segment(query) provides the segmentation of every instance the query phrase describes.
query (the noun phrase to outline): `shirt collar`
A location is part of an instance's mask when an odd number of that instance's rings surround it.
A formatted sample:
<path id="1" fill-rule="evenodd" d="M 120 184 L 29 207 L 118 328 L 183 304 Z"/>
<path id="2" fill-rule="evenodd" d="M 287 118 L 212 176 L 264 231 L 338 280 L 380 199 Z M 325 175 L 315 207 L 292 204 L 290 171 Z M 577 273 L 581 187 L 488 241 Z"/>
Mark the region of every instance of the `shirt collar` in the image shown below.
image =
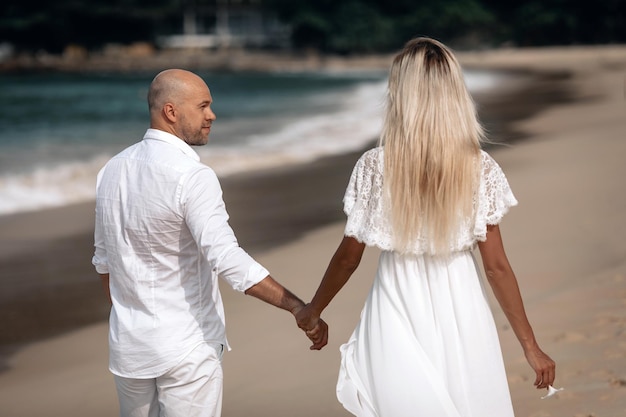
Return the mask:
<path id="1" fill-rule="evenodd" d="M 200 161 L 200 157 L 188 144 L 178 137 L 176 136 L 161 130 L 150 128 L 148 128 L 143 138 L 144 140 L 149 139 L 157 140 L 165 142 L 174 146 L 184 153 L 184 154 L 197 161 Z"/>

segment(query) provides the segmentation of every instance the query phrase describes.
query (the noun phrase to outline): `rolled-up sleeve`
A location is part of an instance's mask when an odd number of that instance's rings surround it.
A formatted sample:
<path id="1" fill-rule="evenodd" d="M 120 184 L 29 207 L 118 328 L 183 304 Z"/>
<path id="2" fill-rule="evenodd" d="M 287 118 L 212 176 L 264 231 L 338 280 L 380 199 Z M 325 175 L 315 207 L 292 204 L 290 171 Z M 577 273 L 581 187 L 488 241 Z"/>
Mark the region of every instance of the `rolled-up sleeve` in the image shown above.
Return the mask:
<path id="1" fill-rule="evenodd" d="M 230 249 L 219 259 L 216 267 L 219 276 L 227 282 L 234 289 L 238 291 L 243 292 L 255 285 L 268 276 L 269 272 L 261 265 L 257 262 L 239 246 Z"/>
<path id="2" fill-rule="evenodd" d="M 181 195 L 180 200 L 183 214 L 186 224 L 203 255 L 217 273 L 219 277 L 225 280 L 233 289 L 242 292 L 255 285 L 269 275 L 268 271 L 240 247 L 232 229 L 228 222 L 229 217 L 226 210 L 219 181 L 213 170 L 208 167 L 204 167 L 193 172 L 181 180 Z"/>

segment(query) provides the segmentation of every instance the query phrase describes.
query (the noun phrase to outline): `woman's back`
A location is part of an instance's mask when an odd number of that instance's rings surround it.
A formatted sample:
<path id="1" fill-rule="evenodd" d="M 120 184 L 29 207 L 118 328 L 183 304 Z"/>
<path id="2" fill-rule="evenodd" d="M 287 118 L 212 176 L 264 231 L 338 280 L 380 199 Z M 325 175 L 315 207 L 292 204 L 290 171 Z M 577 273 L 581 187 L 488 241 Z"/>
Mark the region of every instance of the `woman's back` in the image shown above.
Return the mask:
<path id="1" fill-rule="evenodd" d="M 442 254 L 449 253 L 450 242 L 458 239 L 458 228 L 473 212 L 472 198 L 477 184 L 479 170 L 477 164 L 484 132 L 478 120 L 473 100 L 466 87 L 461 66 L 449 49 L 435 40 L 419 37 L 407 43 L 402 52 L 395 57 L 389 76 L 389 85 L 385 116 L 380 142 L 385 151 L 385 196 L 389 201 L 389 208 L 396 246 L 408 250 L 418 235 L 426 236 L 433 251 Z"/>
<path id="2" fill-rule="evenodd" d="M 375 246 L 383 250 L 421 255 L 426 254 L 434 255 L 438 252 L 432 240 L 425 236 L 419 234 L 404 247 L 399 246 L 395 241 L 389 201 L 385 194 L 385 166 L 384 147 L 377 147 L 364 153 L 355 166 L 344 197 L 344 210 L 348 217 L 345 234 L 371 246 Z M 484 241 L 486 237 L 487 224 L 497 224 L 511 206 L 518 204 L 503 172 L 495 160 L 482 150 L 479 155 L 480 160 L 478 167 L 480 174 L 478 184 L 472 198 L 472 215 L 464 220 L 455 232 L 456 238 L 447 245 L 450 252 L 471 249 L 477 241 Z M 419 216 L 420 212 L 413 215 Z"/>

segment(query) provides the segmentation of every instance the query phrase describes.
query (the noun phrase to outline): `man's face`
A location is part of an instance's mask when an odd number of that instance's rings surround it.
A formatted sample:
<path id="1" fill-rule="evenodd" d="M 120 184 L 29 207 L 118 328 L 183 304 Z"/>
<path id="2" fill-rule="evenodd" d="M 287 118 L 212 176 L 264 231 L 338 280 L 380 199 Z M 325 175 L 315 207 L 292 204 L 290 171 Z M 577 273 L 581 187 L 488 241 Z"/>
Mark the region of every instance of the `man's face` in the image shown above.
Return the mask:
<path id="1" fill-rule="evenodd" d="M 185 100 L 183 100 L 179 107 L 179 119 L 177 125 L 178 135 L 188 144 L 192 146 L 201 146 L 208 143 L 212 122 L 217 118 L 211 109 L 212 97 L 207 86 L 203 84 L 192 91 Z"/>

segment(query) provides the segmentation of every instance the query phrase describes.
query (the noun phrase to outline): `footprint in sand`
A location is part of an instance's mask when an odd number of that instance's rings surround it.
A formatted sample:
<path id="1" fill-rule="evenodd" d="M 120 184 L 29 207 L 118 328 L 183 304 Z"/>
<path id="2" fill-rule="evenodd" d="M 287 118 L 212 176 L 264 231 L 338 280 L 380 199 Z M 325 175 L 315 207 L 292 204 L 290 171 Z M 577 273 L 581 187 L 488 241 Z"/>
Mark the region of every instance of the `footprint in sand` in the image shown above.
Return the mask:
<path id="1" fill-rule="evenodd" d="M 609 379 L 615 377 L 614 373 L 612 371 L 605 369 L 599 369 L 590 373 L 590 377 L 594 379 L 595 380 L 604 380 Z"/>
<path id="2" fill-rule="evenodd" d="M 550 413 L 546 411 L 540 410 L 529 415 L 529 417 L 552 417 L 554 416 Z"/>
<path id="3" fill-rule="evenodd" d="M 589 339 L 588 338 L 585 334 L 577 332 L 567 332 L 559 334 L 553 338 L 554 342 L 561 342 L 570 343 L 579 342 L 585 340 Z"/>
<path id="4" fill-rule="evenodd" d="M 613 388 L 626 388 L 626 378 L 620 378 L 614 377 L 616 378 L 611 378 L 609 381 L 609 385 Z"/>
<path id="5" fill-rule="evenodd" d="M 623 349 L 619 349 L 611 348 L 613 349 L 608 349 L 604 351 L 603 356 L 606 359 L 618 359 L 625 358 L 626 354 Z"/>
<path id="6" fill-rule="evenodd" d="M 620 316 L 613 314 L 605 314 L 596 316 L 595 324 L 596 326 L 611 325 L 616 325 L 622 327 L 626 325 L 626 316 Z"/>
<path id="7" fill-rule="evenodd" d="M 509 384 L 515 384 L 524 383 L 528 382 L 529 378 L 527 376 L 519 374 L 512 374 L 507 377 Z"/>

